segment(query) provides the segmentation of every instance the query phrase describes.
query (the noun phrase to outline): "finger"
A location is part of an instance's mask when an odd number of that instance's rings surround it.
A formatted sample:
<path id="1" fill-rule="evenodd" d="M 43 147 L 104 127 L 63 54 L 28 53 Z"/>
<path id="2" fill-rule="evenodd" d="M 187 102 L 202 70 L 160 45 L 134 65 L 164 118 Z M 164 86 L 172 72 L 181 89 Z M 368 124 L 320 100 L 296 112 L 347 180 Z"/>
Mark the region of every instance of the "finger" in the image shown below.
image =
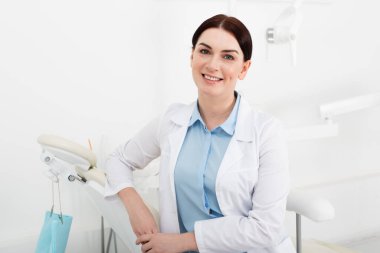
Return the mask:
<path id="1" fill-rule="evenodd" d="M 152 249 L 152 245 L 149 241 L 148 243 L 146 243 L 141 246 L 142 252 L 146 253 L 147 252 L 151 250 Z"/>
<path id="2" fill-rule="evenodd" d="M 143 230 L 145 229 L 140 229 L 135 231 L 134 232 L 137 237 L 139 237 L 143 235 L 148 233 Z"/>
<path id="3" fill-rule="evenodd" d="M 145 243 L 149 241 L 151 236 L 150 234 L 145 234 L 140 236 L 139 236 L 136 241 L 136 245 L 143 243 Z"/>

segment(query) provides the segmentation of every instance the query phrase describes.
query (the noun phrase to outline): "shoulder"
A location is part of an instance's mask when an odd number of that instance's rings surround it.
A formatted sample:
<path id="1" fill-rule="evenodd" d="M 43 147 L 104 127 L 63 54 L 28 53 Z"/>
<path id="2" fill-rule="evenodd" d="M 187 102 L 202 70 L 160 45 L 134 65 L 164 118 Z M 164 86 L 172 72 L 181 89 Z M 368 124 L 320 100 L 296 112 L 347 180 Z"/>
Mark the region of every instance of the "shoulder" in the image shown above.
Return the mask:
<path id="1" fill-rule="evenodd" d="M 283 135 L 283 125 L 280 120 L 269 113 L 263 111 L 257 108 L 250 106 L 246 100 L 242 100 L 241 107 L 239 113 L 241 113 L 240 117 L 240 124 L 245 126 L 240 128 L 248 132 L 257 139 L 262 139 L 269 136 L 274 135 L 279 135 L 277 134 Z"/>
<path id="2" fill-rule="evenodd" d="M 277 118 L 269 113 L 260 111 L 253 111 L 252 114 L 253 119 L 258 129 L 265 129 L 269 128 L 278 127 L 282 128 L 282 122 Z"/>
<path id="3" fill-rule="evenodd" d="M 254 115 L 255 113 L 254 119 L 255 117 L 256 125 L 255 129 L 256 131 L 256 135 L 259 141 L 259 144 L 269 143 L 285 143 L 287 138 L 286 132 L 285 132 L 282 121 L 270 114 L 263 112 L 255 112 Z"/>
<path id="4" fill-rule="evenodd" d="M 194 106 L 194 102 L 190 104 L 178 103 L 174 103 L 168 106 L 166 110 L 164 115 L 167 117 L 173 116 L 179 113 L 179 112 L 183 112 L 188 110 Z"/>
<path id="5" fill-rule="evenodd" d="M 176 103 L 169 105 L 165 111 L 161 114 L 160 119 L 160 126 L 161 131 L 165 132 L 169 132 L 178 127 L 181 126 L 187 125 L 189 121 L 194 108 L 195 102 L 194 102 L 190 104 Z"/>
<path id="6" fill-rule="evenodd" d="M 281 125 L 281 121 L 269 113 L 265 112 L 258 108 L 254 106 L 251 106 L 246 100 L 242 98 L 241 100 L 239 114 L 241 114 L 241 119 L 245 121 L 248 121 L 254 128 L 259 129 L 266 128 L 275 125 Z"/>
<path id="7" fill-rule="evenodd" d="M 172 122 L 180 125 L 184 125 L 188 123 L 195 106 L 195 102 L 194 102 L 190 104 L 176 103 L 169 105 L 164 114 L 163 115 L 163 119 L 167 121 L 172 121 Z"/>

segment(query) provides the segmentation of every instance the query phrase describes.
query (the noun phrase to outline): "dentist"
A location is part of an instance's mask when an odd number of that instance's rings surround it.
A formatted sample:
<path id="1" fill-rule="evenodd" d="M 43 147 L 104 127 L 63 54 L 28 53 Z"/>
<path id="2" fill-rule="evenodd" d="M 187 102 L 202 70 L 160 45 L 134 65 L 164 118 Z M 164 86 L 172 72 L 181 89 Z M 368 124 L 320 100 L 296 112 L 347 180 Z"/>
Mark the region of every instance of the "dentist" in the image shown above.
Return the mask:
<path id="1" fill-rule="evenodd" d="M 146 126 L 134 137 L 115 151 L 108 160 L 106 165 L 107 173 L 106 196 L 118 195 L 123 202 L 129 215 L 131 224 L 143 252 L 161 252 L 170 253 L 195 251 L 203 253 L 240 252 L 271 253 L 291 253 L 295 252 L 292 244 L 283 227 L 289 183 L 288 173 L 287 149 L 281 126 L 277 120 L 263 113 L 253 111 L 241 95 L 235 91 L 236 81 L 244 79 L 251 64 L 252 43 L 250 34 L 246 27 L 236 18 L 223 15 L 216 15 L 203 22 L 194 33 L 192 41 L 191 65 L 193 78 L 198 90 L 198 100 L 190 105 L 176 104 L 169 107 L 166 112 Z M 159 180 L 160 224 L 156 224 L 152 215 L 134 188 L 132 176 L 132 170 L 141 169 L 158 156 L 161 157 Z"/>

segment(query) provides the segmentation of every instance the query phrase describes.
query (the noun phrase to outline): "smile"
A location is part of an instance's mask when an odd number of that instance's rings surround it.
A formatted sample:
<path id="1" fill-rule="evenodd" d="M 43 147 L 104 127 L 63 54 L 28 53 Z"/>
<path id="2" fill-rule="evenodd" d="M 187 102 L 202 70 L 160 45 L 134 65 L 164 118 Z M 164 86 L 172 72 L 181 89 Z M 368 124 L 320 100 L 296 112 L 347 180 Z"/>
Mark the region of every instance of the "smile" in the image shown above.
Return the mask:
<path id="1" fill-rule="evenodd" d="M 203 77 L 208 80 L 213 81 L 219 81 L 224 79 L 220 78 L 204 74 L 202 74 Z"/>

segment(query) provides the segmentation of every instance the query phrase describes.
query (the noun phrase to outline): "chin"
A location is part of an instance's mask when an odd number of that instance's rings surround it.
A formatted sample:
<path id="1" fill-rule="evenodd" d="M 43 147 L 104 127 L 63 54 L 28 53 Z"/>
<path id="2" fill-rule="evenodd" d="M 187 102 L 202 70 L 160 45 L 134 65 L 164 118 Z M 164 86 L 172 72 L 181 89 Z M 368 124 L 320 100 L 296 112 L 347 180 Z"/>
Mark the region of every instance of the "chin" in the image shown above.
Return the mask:
<path id="1" fill-rule="evenodd" d="M 217 97 L 222 95 L 226 92 L 224 91 L 222 91 L 216 87 L 215 87 L 206 86 L 206 87 L 198 88 L 198 94 L 200 94 L 208 96 Z"/>

